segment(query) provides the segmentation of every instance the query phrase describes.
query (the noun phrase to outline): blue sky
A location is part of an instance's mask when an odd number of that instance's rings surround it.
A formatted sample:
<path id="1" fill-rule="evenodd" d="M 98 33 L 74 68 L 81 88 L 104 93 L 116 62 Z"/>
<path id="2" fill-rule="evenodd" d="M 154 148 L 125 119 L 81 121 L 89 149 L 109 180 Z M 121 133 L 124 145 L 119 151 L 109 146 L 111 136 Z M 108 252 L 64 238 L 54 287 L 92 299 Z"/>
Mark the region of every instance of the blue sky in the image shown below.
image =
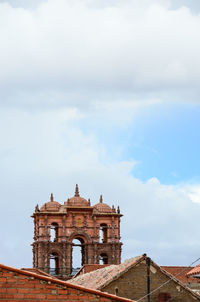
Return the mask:
<path id="1" fill-rule="evenodd" d="M 146 253 L 161 265 L 188 265 L 199 256 L 200 244 L 197 224 L 200 210 L 199 136 L 200 110 L 200 64 L 199 60 L 200 46 L 200 13 L 199 1 L 159 0 L 109 0 L 48 0 L 40 1 L 6 0 L 0 2 L 0 36 L 1 40 L 0 59 L 0 188 L 1 192 L 0 237 L 4 238 L 0 252 L 0 261 L 6 264 L 21 267 L 32 265 L 32 246 L 33 224 L 30 217 L 37 203 L 41 206 L 53 192 L 56 200 L 62 203 L 74 194 L 75 183 L 79 184 L 81 196 L 91 199 L 92 204 L 97 203 L 102 193 L 105 203 L 119 205 L 124 216 L 122 222 L 123 259 Z"/>
<path id="2" fill-rule="evenodd" d="M 109 125 L 108 122 L 101 122 L 101 116 L 99 119 L 90 119 L 81 123 L 81 127 L 85 133 L 90 134 L 95 133 L 100 143 L 106 146 L 107 152 L 112 155 L 112 160 L 129 160 L 133 159 L 137 162 L 131 174 L 146 182 L 149 178 L 156 177 L 164 184 L 193 183 L 199 183 L 200 179 L 199 172 L 200 168 L 199 164 L 200 140 L 200 132 L 197 130 L 200 129 L 200 108 L 198 104 L 178 103 L 159 104 L 149 107 L 141 111 L 125 125 L 120 125 L 113 127 L 113 124 Z"/>
<path id="3" fill-rule="evenodd" d="M 145 181 L 152 177 L 157 177 L 163 184 L 175 184 L 181 182 L 199 182 L 199 160 L 198 160 L 200 148 L 200 134 L 198 130 L 200 126 L 200 109 L 198 105 L 172 104 L 174 105 L 162 106 L 157 106 L 150 112 L 145 114 L 139 122 L 137 131 L 133 131 L 130 140 L 129 156 L 134 158 L 142 163 L 135 167 L 134 175 L 141 178 Z"/>

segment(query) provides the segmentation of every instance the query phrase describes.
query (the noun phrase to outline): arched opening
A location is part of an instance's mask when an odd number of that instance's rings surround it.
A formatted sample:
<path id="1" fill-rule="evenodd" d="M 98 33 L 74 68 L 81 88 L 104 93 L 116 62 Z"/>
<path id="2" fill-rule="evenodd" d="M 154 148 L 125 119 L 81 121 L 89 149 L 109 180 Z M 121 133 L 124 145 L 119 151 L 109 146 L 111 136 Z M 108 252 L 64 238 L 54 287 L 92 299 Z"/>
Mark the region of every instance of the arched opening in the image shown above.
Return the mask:
<path id="1" fill-rule="evenodd" d="M 58 275 L 59 273 L 59 257 L 57 253 L 54 252 L 50 254 L 50 266 L 49 273 L 52 275 Z"/>
<path id="2" fill-rule="evenodd" d="M 100 253 L 99 260 L 99 264 L 108 264 L 108 258 L 107 254 L 103 253 L 101 255 Z"/>
<path id="3" fill-rule="evenodd" d="M 71 272 L 72 276 L 76 274 L 81 267 L 82 266 L 85 264 L 85 247 L 84 240 L 82 238 L 78 237 L 74 239 L 73 238 L 72 245 L 72 270 Z"/>
<path id="4" fill-rule="evenodd" d="M 104 224 L 100 224 L 100 233 L 99 231 L 100 242 L 105 243 L 107 242 L 108 235 L 107 233 L 108 229 L 107 225 L 103 223 Z"/>
<path id="5" fill-rule="evenodd" d="M 52 242 L 58 242 L 58 224 L 56 223 L 52 223 L 50 229 L 50 237 Z"/>

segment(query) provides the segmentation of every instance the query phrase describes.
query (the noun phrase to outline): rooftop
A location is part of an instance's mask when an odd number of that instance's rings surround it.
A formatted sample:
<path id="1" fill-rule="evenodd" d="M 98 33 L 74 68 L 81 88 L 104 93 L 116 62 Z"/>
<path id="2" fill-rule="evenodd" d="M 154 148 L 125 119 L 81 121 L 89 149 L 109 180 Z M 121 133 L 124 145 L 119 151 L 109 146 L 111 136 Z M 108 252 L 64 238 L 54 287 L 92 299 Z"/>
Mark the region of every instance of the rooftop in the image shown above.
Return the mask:
<path id="1" fill-rule="evenodd" d="M 111 265 L 79 276 L 75 278 L 70 280 L 69 283 L 70 283 L 82 286 L 86 286 L 89 288 L 99 290 L 103 290 L 103 288 L 113 281 L 116 280 L 130 269 L 135 267 L 140 263 L 147 259 L 146 253 L 145 255 L 135 257 L 127 260 L 123 263 L 118 265 Z M 200 301 L 199 295 L 186 286 L 186 282 L 182 282 L 186 279 L 182 274 L 182 270 L 185 269 L 185 275 L 188 268 L 188 271 L 190 267 L 161 267 L 155 263 L 150 259 L 151 265 L 158 269 L 170 279 L 168 280 L 176 283 L 191 294 Z"/>
<path id="2" fill-rule="evenodd" d="M 191 282 L 197 283 L 197 280 L 195 278 L 191 277 L 188 276 L 188 273 L 194 268 L 190 266 L 161 266 L 162 270 L 163 269 L 172 275 L 177 279 L 184 284 L 188 284 L 186 283 Z"/>
<path id="3" fill-rule="evenodd" d="M 88 287 L 81 286 L 74 284 L 72 284 L 67 281 L 62 281 L 55 278 L 50 277 L 33 272 L 27 270 L 14 268 L 15 267 L 6 266 L 0 263 L 0 271 L 2 270 L 6 270 L 11 272 L 15 272 L 16 274 L 23 275 L 29 277 L 28 280 L 32 281 L 34 278 L 37 279 L 41 280 L 46 281 L 50 284 L 63 285 L 67 288 L 72 288 L 80 290 L 86 292 L 94 294 L 100 296 L 104 297 L 109 298 L 113 301 L 130 302 L 134 302 L 134 301 L 129 299 L 120 297 L 111 294 L 105 293 L 97 290 L 86 288 Z"/>
<path id="4" fill-rule="evenodd" d="M 143 260 L 145 257 L 143 254 L 142 256 L 138 256 L 127 260 L 123 263 L 118 265 L 110 265 L 105 267 L 79 276 L 68 281 L 70 283 L 89 287 L 87 288 L 97 289 L 101 289 L 106 284 L 110 282 L 120 275 L 122 273 L 123 273 L 131 267 L 135 265 L 139 262 Z"/>
<path id="5" fill-rule="evenodd" d="M 200 273 L 200 264 L 190 270 L 187 274 L 188 277 L 195 276 L 195 275 L 199 275 Z M 197 280 L 196 281 L 197 283 Z"/>
<path id="6" fill-rule="evenodd" d="M 95 204 L 96 205 L 91 206 L 90 199 L 86 200 L 86 199 L 80 196 L 79 191 L 78 185 L 76 184 L 74 196 L 69 198 L 62 204 L 57 201 L 54 200 L 53 192 L 52 194 L 51 192 L 50 201 L 44 203 L 40 208 L 36 204 L 34 216 L 35 214 L 50 213 L 55 213 L 55 212 L 60 214 L 65 213 L 68 209 L 77 208 L 83 208 L 91 211 L 96 215 L 119 215 L 121 216 L 119 207 L 117 208 L 117 212 L 114 206 L 112 206 L 112 208 L 107 204 L 103 202 L 102 194 L 100 197 L 99 203 Z"/>

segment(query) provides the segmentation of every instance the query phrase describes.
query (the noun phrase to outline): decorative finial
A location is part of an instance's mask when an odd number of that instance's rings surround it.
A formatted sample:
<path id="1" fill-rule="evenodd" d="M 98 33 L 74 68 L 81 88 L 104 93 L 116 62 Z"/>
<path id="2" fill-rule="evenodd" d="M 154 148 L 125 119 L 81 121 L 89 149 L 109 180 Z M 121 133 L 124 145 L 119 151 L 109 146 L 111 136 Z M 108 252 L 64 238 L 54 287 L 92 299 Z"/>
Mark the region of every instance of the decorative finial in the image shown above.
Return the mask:
<path id="1" fill-rule="evenodd" d="M 99 202 L 102 203 L 103 203 L 103 199 L 101 194 L 100 197 L 100 198 Z"/>
<path id="2" fill-rule="evenodd" d="M 114 205 L 112 205 L 112 212 L 115 213 L 116 211 Z"/>
<path id="3" fill-rule="evenodd" d="M 51 193 L 50 200 L 52 203 L 54 200 L 53 193 Z"/>
<path id="4" fill-rule="evenodd" d="M 78 197 L 81 195 L 79 195 L 79 191 L 78 184 L 76 184 L 75 193 L 76 194 L 73 196 Z"/>
<path id="5" fill-rule="evenodd" d="M 39 212 L 39 208 L 38 203 L 35 208 L 35 212 Z"/>
<path id="6" fill-rule="evenodd" d="M 90 206 L 91 205 L 90 198 L 88 200 L 88 205 Z"/>
<path id="7" fill-rule="evenodd" d="M 117 209 L 117 213 L 120 214 L 120 209 L 118 205 Z"/>

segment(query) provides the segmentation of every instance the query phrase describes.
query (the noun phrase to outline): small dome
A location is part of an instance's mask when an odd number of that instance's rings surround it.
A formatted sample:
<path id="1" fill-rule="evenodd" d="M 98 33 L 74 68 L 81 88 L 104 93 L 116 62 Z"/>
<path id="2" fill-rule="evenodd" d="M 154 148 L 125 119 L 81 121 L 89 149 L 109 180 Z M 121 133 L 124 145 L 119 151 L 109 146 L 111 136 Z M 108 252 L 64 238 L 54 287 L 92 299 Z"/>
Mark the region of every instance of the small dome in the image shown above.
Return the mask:
<path id="1" fill-rule="evenodd" d="M 78 197 L 74 196 L 75 197 L 72 197 L 65 202 L 64 204 L 68 206 L 88 206 L 88 201 L 82 197 Z"/>
<path id="2" fill-rule="evenodd" d="M 90 201 L 88 201 L 84 198 L 79 195 L 79 192 L 78 185 L 76 185 L 75 194 L 75 195 L 67 200 L 64 204 L 67 206 L 90 206 Z"/>
<path id="3" fill-rule="evenodd" d="M 55 211 L 59 211 L 59 210 L 61 206 L 59 203 L 59 202 L 54 201 L 52 192 L 51 194 L 50 201 L 42 205 L 42 208 L 41 206 L 40 211 L 50 211 L 54 212 Z"/>
<path id="4" fill-rule="evenodd" d="M 98 212 L 103 213 L 112 213 L 113 211 L 110 206 L 104 203 L 103 202 L 102 196 L 101 194 L 99 203 L 93 206 L 95 210 L 96 209 Z"/>

